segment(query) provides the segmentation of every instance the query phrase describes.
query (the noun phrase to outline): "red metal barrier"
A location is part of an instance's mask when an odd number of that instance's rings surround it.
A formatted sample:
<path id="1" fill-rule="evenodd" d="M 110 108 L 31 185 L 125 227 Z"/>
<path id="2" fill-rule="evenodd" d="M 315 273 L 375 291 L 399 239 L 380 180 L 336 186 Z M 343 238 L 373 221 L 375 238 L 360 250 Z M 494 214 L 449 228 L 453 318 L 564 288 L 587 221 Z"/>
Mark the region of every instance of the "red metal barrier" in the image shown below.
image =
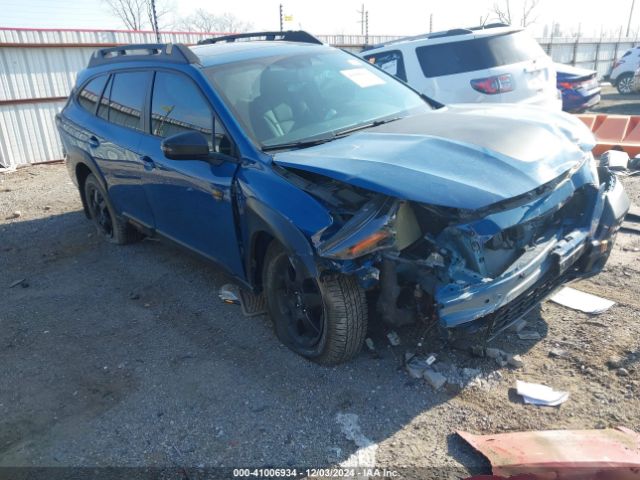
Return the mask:
<path id="1" fill-rule="evenodd" d="M 640 116 L 611 115 L 601 114 L 582 114 L 577 116 L 594 134 L 597 140 L 597 144 L 593 151 L 594 155 L 598 156 L 608 150 L 615 149 L 623 149 L 631 158 L 640 153 Z"/>

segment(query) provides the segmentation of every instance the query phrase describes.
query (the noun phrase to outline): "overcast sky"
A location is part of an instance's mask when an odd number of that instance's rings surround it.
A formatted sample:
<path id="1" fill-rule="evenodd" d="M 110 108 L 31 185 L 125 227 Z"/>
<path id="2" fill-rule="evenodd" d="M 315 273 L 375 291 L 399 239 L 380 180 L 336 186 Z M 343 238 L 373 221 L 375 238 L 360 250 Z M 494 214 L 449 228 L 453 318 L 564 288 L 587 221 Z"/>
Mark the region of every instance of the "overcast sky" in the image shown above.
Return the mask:
<path id="1" fill-rule="evenodd" d="M 177 16 L 187 15 L 196 8 L 202 8 L 215 13 L 230 12 L 242 20 L 252 23 L 255 29 L 278 29 L 278 4 L 283 3 L 285 14 L 292 15 L 294 20 L 286 26 L 293 28 L 302 28 L 317 34 L 360 34 L 359 17 L 358 11 L 361 7 L 363 0 L 237 0 L 155 0 L 159 2 L 172 2 Z M 408 35 L 429 31 L 429 14 L 433 14 L 435 30 L 478 24 L 480 18 L 489 12 L 495 0 L 368 0 L 363 3 L 369 12 L 369 34 L 374 35 Z M 88 28 L 93 29 L 124 28 L 118 19 L 112 16 L 102 0 L 0 0 L 0 27 L 33 27 Z M 600 29 L 615 31 L 623 24 L 625 32 L 632 0 L 540 0 L 540 4 L 536 11 L 538 19 L 534 27 L 534 34 L 541 35 L 544 26 L 556 21 L 567 31 L 576 31 L 579 23 L 585 36 L 591 36 L 599 33 Z M 637 4 L 631 29 L 634 33 L 640 25 L 640 2 Z M 517 10 L 524 0 L 511 0 L 512 8 Z"/>

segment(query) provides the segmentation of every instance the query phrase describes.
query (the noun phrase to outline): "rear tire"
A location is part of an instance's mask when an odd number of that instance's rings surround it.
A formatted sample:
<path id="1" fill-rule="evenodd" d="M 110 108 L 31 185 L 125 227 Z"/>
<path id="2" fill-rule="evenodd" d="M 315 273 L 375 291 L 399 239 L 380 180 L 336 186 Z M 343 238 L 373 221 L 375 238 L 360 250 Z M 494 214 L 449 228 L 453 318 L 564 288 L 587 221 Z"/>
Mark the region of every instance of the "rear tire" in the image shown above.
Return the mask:
<path id="1" fill-rule="evenodd" d="M 142 234 L 127 222 L 121 219 L 116 215 L 106 192 L 101 184 L 93 174 L 89 174 L 85 180 L 84 185 L 84 193 L 89 215 L 97 230 L 99 235 L 103 236 L 109 242 L 122 245 L 135 242 L 142 238 Z"/>
<path id="2" fill-rule="evenodd" d="M 300 264 L 281 245 L 273 241 L 267 250 L 263 275 L 263 282 L 268 311 L 274 324 L 277 336 L 287 347 L 302 356 L 322 365 L 335 365 L 350 360 L 360 352 L 367 331 L 367 305 L 364 291 L 353 277 L 340 274 L 325 278 L 319 282 L 293 266 Z"/>
<path id="3" fill-rule="evenodd" d="M 619 93 L 625 95 L 632 93 L 633 89 L 633 81 L 634 83 L 633 73 L 625 73 L 621 74 L 616 83 L 616 87 Z"/>

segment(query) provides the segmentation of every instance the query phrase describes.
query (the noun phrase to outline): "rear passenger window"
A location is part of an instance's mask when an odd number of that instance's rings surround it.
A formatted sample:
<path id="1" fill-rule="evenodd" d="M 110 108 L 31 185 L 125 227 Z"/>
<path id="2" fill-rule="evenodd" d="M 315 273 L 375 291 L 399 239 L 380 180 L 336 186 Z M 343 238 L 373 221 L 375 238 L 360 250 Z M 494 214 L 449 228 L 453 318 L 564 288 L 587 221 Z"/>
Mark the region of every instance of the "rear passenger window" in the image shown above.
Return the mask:
<path id="1" fill-rule="evenodd" d="M 397 77 L 405 81 L 407 81 L 402 53 L 398 50 L 382 52 L 374 55 L 365 56 L 364 58 L 384 71 Z"/>
<path id="2" fill-rule="evenodd" d="M 90 81 L 80 92 L 77 98 L 80 105 L 85 109 L 91 113 L 94 114 L 96 110 L 96 106 L 99 100 L 107 80 L 107 75 L 102 75 Z"/>
<path id="3" fill-rule="evenodd" d="M 105 118 L 111 123 L 138 130 L 143 130 L 142 119 L 142 111 L 148 88 L 151 76 L 151 72 L 125 72 L 121 73 L 117 73 L 113 76 L 109 90 L 108 113 Z M 98 114 L 103 117 L 104 111 L 102 103 Z M 104 97 L 108 96 L 106 90 Z"/>
<path id="4" fill-rule="evenodd" d="M 163 72 L 157 72 L 154 83 L 151 110 L 151 126 L 152 134 L 163 138 L 187 131 L 197 131 L 201 133 L 207 138 L 211 150 L 220 151 L 214 148 L 213 136 L 214 114 L 204 97 L 194 83 L 185 76 Z M 217 138 L 216 144 L 221 141 Z"/>

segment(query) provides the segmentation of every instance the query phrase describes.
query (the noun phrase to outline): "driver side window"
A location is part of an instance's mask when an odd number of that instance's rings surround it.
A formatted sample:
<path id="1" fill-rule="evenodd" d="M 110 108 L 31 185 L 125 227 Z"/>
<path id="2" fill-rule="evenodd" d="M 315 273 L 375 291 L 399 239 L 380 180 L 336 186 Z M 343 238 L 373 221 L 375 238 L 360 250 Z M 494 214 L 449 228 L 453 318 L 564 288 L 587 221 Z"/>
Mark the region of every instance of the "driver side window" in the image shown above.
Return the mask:
<path id="1" fill-rule="evenodd" d="M 206 137 L 212 152 L 231 154 L 233 149 L 229 136 L 209 105 L 207 101 L 195 84 L 188 78 L 183 75 L 159 71 L 155 76 L 151 106 L 151 134 L 163 138 L 189 131 L 196 131 L 201 133 Z"/>

